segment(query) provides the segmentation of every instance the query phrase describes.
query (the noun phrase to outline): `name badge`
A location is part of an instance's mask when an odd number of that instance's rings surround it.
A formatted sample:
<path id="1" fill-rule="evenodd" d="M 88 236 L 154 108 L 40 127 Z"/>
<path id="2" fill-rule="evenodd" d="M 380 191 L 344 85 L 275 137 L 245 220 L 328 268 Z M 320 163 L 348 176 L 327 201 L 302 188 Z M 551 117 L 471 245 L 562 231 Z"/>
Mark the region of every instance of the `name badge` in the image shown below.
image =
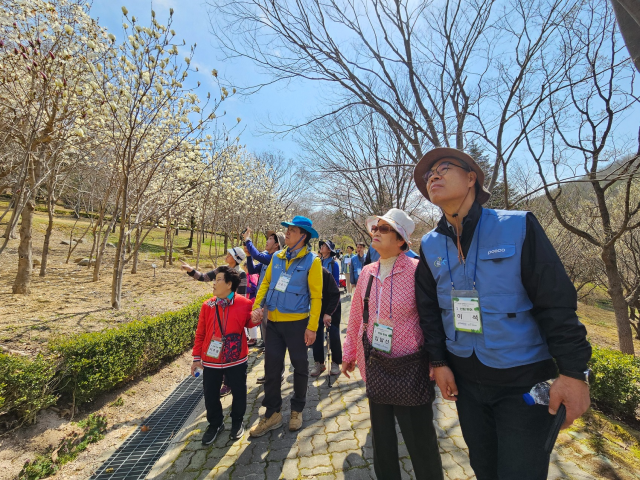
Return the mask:
<path id="1" fill-rule="evenodd" d="M 288 285 L 291 279 L 291 275 L 284 273 L 282 273 L 279 278 L 275 288 L 275 290 L 281 292 L 285 292 Z"/>
<path id="2" fill-rule="evenodd" d="M 392 346 L 392 340 L 393 328 L 389 326 L 374 323 L 374 327 L 373 336 L 372 346 L 376 349 L 382 351 L 386 353 L 390 353 Z"/>
<path id="3" fill-rule="evenodd" d="M 222 339 L 220 338 L 213 337 L 207 351 L 207 356 L 213 358 L 218 359 L 221 353 L 224 343 Z"/>
<path id="4" fill-rule="evenodd" d="M 452 299 L 455 331 L 475 333 L 482 333 L 482 320 L 478 292 L 474 290 L 452 290 Z"/>
<path id="5" fill-rule="evenodd" d="M 358 268 L 356 271 L 358 276 L 360 276 L 362 269 L 363 268 Z"/>

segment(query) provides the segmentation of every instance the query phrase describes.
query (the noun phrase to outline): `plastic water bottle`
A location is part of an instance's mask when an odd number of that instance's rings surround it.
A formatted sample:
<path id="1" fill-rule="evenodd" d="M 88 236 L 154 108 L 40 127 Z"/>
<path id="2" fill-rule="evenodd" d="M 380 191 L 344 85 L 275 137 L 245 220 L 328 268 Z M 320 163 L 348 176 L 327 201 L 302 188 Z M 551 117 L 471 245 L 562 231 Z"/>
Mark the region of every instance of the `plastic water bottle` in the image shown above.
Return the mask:
<path id="1" fill-rule="evenodd" d="M 550 398 L 549 391 L 553 380 L 548 380 L 539 383 L 533 386 L 529 393 L 523 394 L 523 398 L 526 404 L 530 406 L 537 404 L 540 405 L 548 405 Z"/>
<path id="2" fill-rule="evenodd" d="M 203 373 L 203 369 L 201 368 L 197 368 L 194 373 L 194 377 L 197 378 Z"/>

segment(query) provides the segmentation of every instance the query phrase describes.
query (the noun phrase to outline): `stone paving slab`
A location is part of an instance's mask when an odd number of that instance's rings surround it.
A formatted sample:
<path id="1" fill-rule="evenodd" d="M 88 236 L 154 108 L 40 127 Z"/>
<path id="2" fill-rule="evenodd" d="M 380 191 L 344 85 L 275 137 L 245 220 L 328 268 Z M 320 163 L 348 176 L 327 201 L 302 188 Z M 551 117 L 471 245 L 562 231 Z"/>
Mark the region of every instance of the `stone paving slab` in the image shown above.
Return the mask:
<path id="1" fill-rule="evenodd" d="M 265 411 L 262 406 L 263 386 L 256 384 L 256 379 L 263 374 L 263 355 L 253 351 L 249 357 L 247 410 L 245 417 L 247 432 L 242 439 L 235 441 L 229 440 L 231 395 L 222 399 L 226 417 L 225 430 L 212 445 L 204 447 L 200 441 L 207 424 L 202 402 L 166 453 L 154 467 L 147 478 L 157 480 L 244 479 L 248 480 L 301 479 L 374 479 L 368 404 L 363 381 L 357 369 L 350 380 L 340 375 L 332 388 L 328 388 L 326 372 L 317 380 L 310 377 L 302 430 L 295 432 L 288 431 L 293 372 L 287 356 L 286 378 L 282 387 L 283 399 L 283 427 L 254 440 L 248 436 L 248 431 Z M 445 479 L 462 480 L 475 478 L 469 464 L 468 451 L 459 426 L 455 403 L 442 400 L 439 391 L 433 407 Z M 548 479 L 595 479 L 573 462 L 554 451 Z M 397 426 L 403 479 L 414 479 L 412 464 Z M 348 317 L 349 303 L 343 300 L 343 338 Z M 310 365 L 314 364 L 310 352 Z"/>

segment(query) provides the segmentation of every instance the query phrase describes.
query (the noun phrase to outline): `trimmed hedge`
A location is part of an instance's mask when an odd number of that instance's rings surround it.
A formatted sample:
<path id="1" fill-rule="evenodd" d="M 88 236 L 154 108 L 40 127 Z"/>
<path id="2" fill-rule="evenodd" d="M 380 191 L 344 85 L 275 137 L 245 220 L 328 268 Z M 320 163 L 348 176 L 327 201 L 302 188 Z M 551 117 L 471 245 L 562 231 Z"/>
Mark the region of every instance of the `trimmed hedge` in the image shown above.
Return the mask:
<path id="1" fill-rule="evenodd" d="M 204 299 L 200 299 L 178 311 L 165 313 L 158 316 L 128 323 L 116 328 L 94 333 L 82 334 L 66 339 L 57 339 L 50 343 L 50 349 L 60 355 L 63 359 L 61 370 L 62 382 L 61 392 L 73 396 L 77 404 L 93 400 L 97 396 L 158 367 L 164 361 L 181 354 L 193 344 L 200 310 Z"/>
<path id="2" fill-rule="evenodd" d="M 4 422 L 7 429 L 19 424 L 33 421 L 38 411 L 56 403 L 58 397 L 55 392 L 57 370 L 60 364 L 55 357 L 49 358 L 39 355 L 34 359 L 24 356 L 0 354 L 0 417 Z"/>
<path id="3" fill-rule="evenodd" d="M 619 417 L 631 419 L 635 419 L 637 410 L 640 405 L 640 358 L 625 354 L 618 351 L 592 346 L 593 352 L 589 365 L 596 377 L 594 384 L 590 387 L 591 397 L 598 407 Z"/>
<path id="4" fill-rule="evenodd" d="M 129 323 L 105 331 L 55 339 L 49 344 L 50 356 L 39 355 L 34 358 L 0 354 L 0 421 L 4 421 L 6 427 L 34 420 L 38 411 L 55 404 L 60 395 L 70 395 L 76 404 L 93 400 L 99 395 L 156 368 L 163 362 L 179 355 L 192 346 L 201 306 L 208 296 L 197 300 L 176 312 L 171 312 Z"/>

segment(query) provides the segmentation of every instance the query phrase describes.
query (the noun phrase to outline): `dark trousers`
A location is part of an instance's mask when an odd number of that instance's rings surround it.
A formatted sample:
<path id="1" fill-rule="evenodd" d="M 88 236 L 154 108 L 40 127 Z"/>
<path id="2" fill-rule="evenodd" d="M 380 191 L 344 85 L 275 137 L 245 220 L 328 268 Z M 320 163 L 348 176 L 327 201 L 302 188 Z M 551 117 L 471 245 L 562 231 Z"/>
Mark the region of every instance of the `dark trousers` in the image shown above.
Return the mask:
<path id="1" fill-rule="evenodd" d="M 463 436 L 469 448 L 470 462 L 478 480 L 512 479 L 527 480 L 543 480 L 547 478 L 550 456 L 544 452 L 544 445 L 554 418 L 548 411 L 548 407 L 539 405 L 527 406 L 521 395 L 529 391 L 531 387 L 505 387 L 481 385 L 464 379 L 457 375 L 458 399 L 456 403 Z"/>
<path id="2" fill-rule="evenodd" d="M 374 470 L 378 479 L 391 480 L 401 480 L 401 475 L 396 428 L 396 418 L 403 437 L 413 465 L 416 480 L 443 480 L 443 473 L 436 432 L 433 422 L 433 415 L 432 402 L 418 406 L 400 406 L 375 403 L 369 400 L 374 463 Z"/>
<path id="3" fill-rule="evenodd" d="M 302 412 L 305 406 L 308 380 L 308 364 L 307 347 L 304 340 L 305 331 L 308 323 L 308 319 L 295 321 L 279 322 L 268 321 L 265 349 L 265 369 L 264 398 L 262 404 L 266 409 L 266 417 L 270 418 L 273 413 L 280 412 L 282 403 L 281 388 L 281 376 L 284 368 L 285 354 L 288 349 L 291 363 L 294 368 L 293 395 L 291 401 L 291 411 Z"/>
<path id="4" fill-rule="evenodd" d="M 210 424 L 216 427 L 223 423 L 223 410 L 220 398 L 220 391 L 223 380 L 223 376 L 225 377 L 226 385 L 230 387 L 232 395 L 231 417 L 233 425 L 239 425 L 242 421 L 246 410 L 247 398 L 247 362 L 231 367 L 220 369 L 204 367 L 203 374 L 203 387 L 204 391 L 205 405 L 207 412 L 207 419 Z"/>
<path id="5" fill-rule="evenodd" d="M 339 365 L 342 363 L 342 349 L 340 335 L 341 309 L 339 305 L 332 317 L 331 324 L 329 328 L 329 336 L 332 361 L 333 362 Z M 325 335 L 325 327 L 321 317 L 317 332 L 316 339 L 313 345 L 313 356 L 315 362 L 324 363 L 325 359 L 325 350 L 324 350 L 326 342 Z"/>

